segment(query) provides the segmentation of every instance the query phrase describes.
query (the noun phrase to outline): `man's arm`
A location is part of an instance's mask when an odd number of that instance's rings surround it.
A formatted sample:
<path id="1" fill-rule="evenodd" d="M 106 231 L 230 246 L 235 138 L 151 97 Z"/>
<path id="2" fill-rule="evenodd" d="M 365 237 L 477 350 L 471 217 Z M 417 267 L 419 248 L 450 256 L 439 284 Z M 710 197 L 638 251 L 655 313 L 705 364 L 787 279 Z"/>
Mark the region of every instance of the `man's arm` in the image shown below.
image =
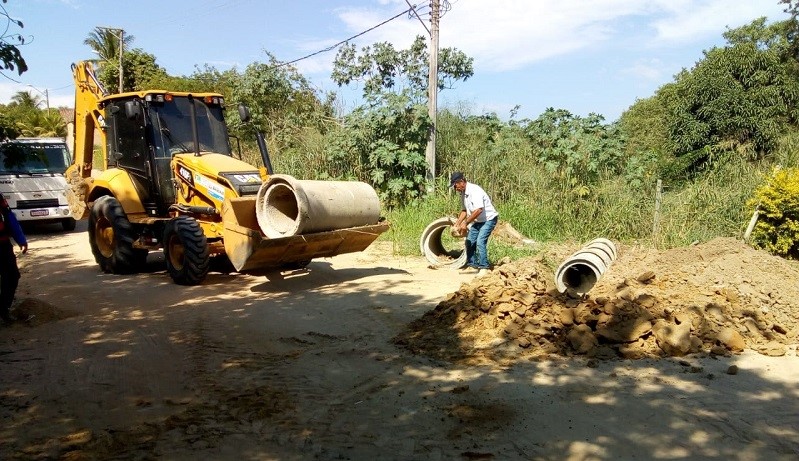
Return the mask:
<path id="1" fill-rule="evenodd" d="M 477 219 L 483 211 L 483 208 L 478 208 L 471 213 L 467 218 L 466 215 L 466 210 L 462 210 L 461 216 L 455 226 L 460 228 L 464 229 L 471 223 Z M 466 219 L 461 219 L 464 218 Z"/>
<path id="2" fill-rule="evenodd" d="M 464 209 L 462 210 L 461 210 L 456 221 L 453 226 L 453 227 L 457 228 L 461 227 L 461 223 L 465 220 L 466 216 L 466 210 Z"/>
<path id="3" fill-rule="evenodd" d="M 13 211 L 9 211 L 8 216 L 8 221 L 13 240 L 20 246 L 23 254 L 27 252 L 28 244 L 22 229 Z"/>

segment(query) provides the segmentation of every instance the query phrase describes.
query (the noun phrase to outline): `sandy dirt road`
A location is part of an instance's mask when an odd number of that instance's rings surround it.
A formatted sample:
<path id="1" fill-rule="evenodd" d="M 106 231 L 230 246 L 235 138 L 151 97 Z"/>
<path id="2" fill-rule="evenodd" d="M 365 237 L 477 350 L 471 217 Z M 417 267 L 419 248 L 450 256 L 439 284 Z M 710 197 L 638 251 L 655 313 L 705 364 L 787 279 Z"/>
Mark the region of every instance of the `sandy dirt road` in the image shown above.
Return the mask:
<path id="1" fill-rule="evenodd" d="M 768 357 L 750 352 L 728 357 L 596 362 L 577 358 L 519 362 L 510 366 L 459 366 L 400 350 L 390 339 L 473 276 L 454 271 L 430 269 L 422 257 L 393 257 L 389 243 L 379 243 L 362 253 L 315 261 L 304 271 L 255 275 L 211 273 L 203 286 L 175 286 L 165 272 L 162 257 L 151 253 L 147 273 L 130 276 L 101 274 L 91 255 L 84 222 L 72 233 L 32 232 L 30 253 L 20 258 L 23 274 L 16 311 L 37 314 L 30 322 L 0 329 L 0 459 L 331 460 L 445 460 L 462 459 L 533 460 L 700 459 L 775 460 L 799 459 L 799 362 L 794 345 L 784 357 Z"/>

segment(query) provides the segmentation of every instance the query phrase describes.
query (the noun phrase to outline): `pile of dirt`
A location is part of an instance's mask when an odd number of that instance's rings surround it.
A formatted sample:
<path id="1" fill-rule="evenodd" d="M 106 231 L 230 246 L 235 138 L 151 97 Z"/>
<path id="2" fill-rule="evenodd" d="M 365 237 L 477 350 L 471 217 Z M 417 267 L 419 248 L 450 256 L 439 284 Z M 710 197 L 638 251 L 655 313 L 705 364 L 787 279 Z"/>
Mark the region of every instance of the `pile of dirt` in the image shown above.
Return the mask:
<path id="1" fill-rule="evenodd" d="M 75 312 L 57 307 L 40 299 L 32 298 L 18 298 L 12 307 L 12 311 L 14 315 L 18 320 L 17 325 L 21 325 L 36 326 L 68 318 L 77 315 Z"/>
<path id="2" fill-rule="evenodd" d="M 799 264 L 754 249 L 735 239 L 721 238 L 702 244 L 662 251 L 642 247 L 617 245 L 618 257 L 592 290 L 581 299 L 573 299 L 555 290 L 554 269 L 580 246 L 550 249 L 534 257 L 499 266 L 489 274 L 464 285 L 393 339 L 395 343 L 413 352 L 451 361 L 477 363 L 582 355 L 599 359 L 680 356 L 697 353 L 726 355 L 748 349 L 775 356 L 784 355 L 797 341 L 799 314 Z"/>

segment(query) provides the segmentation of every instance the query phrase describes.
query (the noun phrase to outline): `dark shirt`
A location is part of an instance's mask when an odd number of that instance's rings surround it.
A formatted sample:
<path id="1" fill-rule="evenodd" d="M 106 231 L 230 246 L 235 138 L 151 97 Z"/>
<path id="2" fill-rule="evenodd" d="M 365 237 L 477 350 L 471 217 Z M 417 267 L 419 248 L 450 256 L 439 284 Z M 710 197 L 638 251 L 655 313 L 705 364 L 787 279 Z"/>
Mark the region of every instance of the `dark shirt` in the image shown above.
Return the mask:
<path id="1" fill-rule="evenodd" d="M 0 232 L 0 240 L 6 240 L 10 235 L 18 245 L 27 245 L 27 241 L 22 229 L 16 217 L 11 209 L 0 204 L 0 218 L 2 229 Z"/>

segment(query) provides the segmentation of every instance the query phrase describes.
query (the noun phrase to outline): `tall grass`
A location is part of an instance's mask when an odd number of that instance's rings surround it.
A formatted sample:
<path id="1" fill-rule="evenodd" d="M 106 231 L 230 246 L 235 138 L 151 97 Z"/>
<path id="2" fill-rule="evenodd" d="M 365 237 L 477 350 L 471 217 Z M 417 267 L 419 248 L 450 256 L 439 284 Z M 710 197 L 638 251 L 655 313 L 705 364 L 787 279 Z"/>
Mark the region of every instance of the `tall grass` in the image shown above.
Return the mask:
<path id="1" fill-rule="evenodd" d="M 592 188 L 586 196 L 578 197 L 560 186 L 535 163 L 519 164 L 512 170 L 504 170 L 508 181 L 501 180 L 502 162 L 491 162 L 483 157 L 471 165 L 481 165 L 486 171 L 466 172 L 469 179 L 479 184 L 491 195 L 500 214 L 500 221 L 506 221 L 524 235 L 538 242 L 585 242 L 598 237 L 604 237 L 621 242 L 642 244 L 665 249 L 713 239 L 717 237 L 741 237 L 753 211 L 747 205 L 755 190 L 775 163 L 795 167 L 799 158 L 799 135 L 786 140 L 783 146 L 772 158 L 755 162 L 733 156 L 694 179 L 681 183 L 663 183 L 658 220 L 658 233 L 654 233 L 655 223 L 656 177 L 640 188 L 631 187 L 622 177 L 606 178 Z M 395 251 L 401 254 L 419 254 L 419 236 L 427 224 L 443 216 L 453 215 L 458 212 L 459 200 L 443 180 L 444 172 L 434 195 L 388 213 L 393 229 L 385 238 L 393 239 Z M 534 249 L 523 250 L 492 240 L 488 249 L 494 263 L 503 256 L 520 257 L 535 253 Z"/>
<path id="2" fill-rule="evenodd" d="M 419 240 L 424 227 L 437 218 L 456 215 L 460 209 L 459 197 L 448 185 L 449 174 L 456 170 L 464 172 L 468 180 L 477 183 L 489 193 L 500 214 L 500 220 L 509 223 L 522 234 L 537 242 L 585 242 L 600 236 L 617 241 L 669 248 L 712 239 L 719 236 L 740 237 L 752 213 L 747 204 L 754 191 L 774 165 L 795 166 L 799 163 L 799 133 L 786 133 L 776 151 L 767 158 L 756 161 L 734 152 L 719 156 L 716 164 L 692 178 L 675 183 L 664 179 L 656 226 L 656 176 L 650 174 L 639 181 L 631 182 L 617 173 L 607 172 L 597 182 L 579 182 L 578 187 L 553 173 L 543 165 L 520 124 L 500 122 L 495 116 L 474 117 L 446 111 L 439 120 L 437 139 L 438 176 L 435 193 L 385 212 L 392 228 L 380 238 L 391 241 L 396 254 L 420 254 Z M 273 140 L 269 142 L 275 173 L 290 174 L 301 179 L 353 179 L 359 168 L 356 160 L 334 161 L 327 157 L 326 147 L 332 139 L 317 133 L 306 133 L 301 142 L 281 149 Z M 535 248 L 513 245 L 493 237 L 489 242 L 489 252 L 494 263 L 505 256 L 516 258 L 536 253 Z M 247 146 L 253 163 L 261 163 L 252 146 Z"/>

